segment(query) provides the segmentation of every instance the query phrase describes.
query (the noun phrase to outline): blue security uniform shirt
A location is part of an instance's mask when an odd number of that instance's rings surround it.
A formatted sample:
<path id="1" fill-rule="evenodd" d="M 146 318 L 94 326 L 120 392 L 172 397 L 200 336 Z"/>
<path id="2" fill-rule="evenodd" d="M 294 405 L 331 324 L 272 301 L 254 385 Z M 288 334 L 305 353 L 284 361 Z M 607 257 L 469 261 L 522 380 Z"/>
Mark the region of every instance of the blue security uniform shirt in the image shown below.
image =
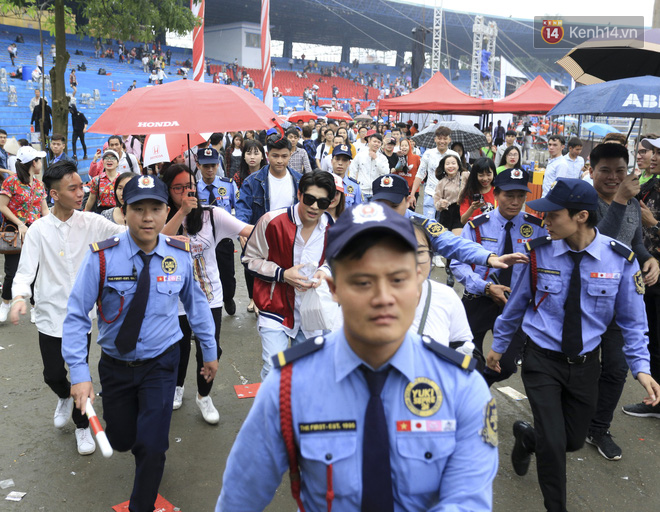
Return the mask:
<path id="1" fill-rule="evenodd" d="M 607 329 L 616 312 L 616 322 L 621 329 L 625 342 L 623 350 L 629 366 L 634 376 L 639 372 L 650 373 L 647 331 L 647 320 L 643 298 L 644 287 L 639 266 L 636 260 L 629 262 L 612 248 L 613 239 L 596 232 L 596 237 L 589 246 L 584 249 L 586 253 L 581 262 L 581 294 L 583 349 L 582 354 L 595 350 L 600 344 L 602 335 Z M 569 246 L 564 240 L 556 240 L 535 249 L 538 275 L 536 297 L 532 296 L 529 264 L 521 265 L 522 271 L 509 300 L 494 326 L 492 350 L 498 353 L 504 353 L 512 337 L 522 322 L 523 331 L 540 347 L 561 353 L 564 309 L 574 262 L 568 254 Z M 533 308 L 547 292 L 546 297 L 535 312 Z"/>
<path id="2" fill-rule="evenodd" d="M 197 186 L 198 192 L 198 196 L 202 205 L 211 205 L 208 201 L 210 191 L 212 191 L 215 197 L 215 201 L 211 204 L 215 206 L 221 207 L 231 214 L 232 210 L 235 206 L 238 198 L 238 190 L 234 181 L 230 178 L 216 176 L 212 184 L 208 185 L 202 180 L 198 181 Z"/>
<path id="3" fill-rule="evenodd" d="M 387 364 L 392 367 L 381 394 L 388 428 L 395 511 L 420 512 L 457 510 L 492 511 L 492 481 L 498 469 L 498 449 L 485 441 L 495 439 L 484 432 L 486 420 L 495 414 L 494 402 L 482 377 L 476 372 L 468 372 L 430 352 L 417 334 L 408 333 L 401 346 Z M 331 463 L 334 492 L 333 510 L 344 511 L 360 510 L 362 491 L 362 447 L 364 436 L 363 425 L 369 394 L 365 377 L 359 367 L 364 363 L 349 346 L 342 329 L 326 336 L 325 347 L 292 363 L 292 416 L 302 478 L 301 497 L 307 511 L 326 510 L 327 468 Z M 216 512 L 241 512 L 262 511 L 272 499 L 288 466 L 287 454 L 281 432 L 279 400 L 280 370 L 273 370 L 266 378 L 240 431 L 228 459 Z M 407 405 L 406 400 L 415 401 L 423 390 L 431 387 L 437 388 L 437 400 L 430 400 L 423 416 L 415 405 Z"/>
<path id="4" fill-rule="evenodd" d="M 489 219 L 478 226 L 481 236 L 481 245 L 491 253 L 503 254 L 506 232 L 504 228 L 508 221 L 501 214 L 498 208 L 490 212 L 477 217 L 472 220 L 476 222 L 485 218 Z M 501 269 L 491 269 L 482 265 L 476 265 L 474 269 L 468 264 L 458 260 L 452 260 L 451 269 L 459 282 L 464 285 L 466 292 L 477 295 L 483 295 L 487 281 L 485 277 L 488 271 L 488 276 L 501 273 Z M 513 252 L 520 252 L 525 253 L 525 243 L 530 240 L 547 235 L 546 229 L 538 225 L 539 219 L 529 214 L 521 212 L 510 221 L 514 224 L 510 230 L 511 235 Z M 468 240 L 476 242 L 476 230 L 467 223 L 463 229 L 461 236 Z M 512 289 L 524 267 L 517 264 L 512 268 L 511 285 Z"/>
<path id="5" fill-rule="evenodd" d="M 354 205 L 361 204 L 363 200 L 362 192 L 358 181 L 355 180 L 347 175 L 343 178 L 345 201 L 345 208 L 347 209 Z"/>
<path id="6" fill-rule="evenodd" d="M 432 248 L 435 253 L 449 259 L 456 259 L 469 264 L 487 266 L 487 260 L 494 253 L 474 242 L 455 235 L 451 231 L 447 230 L 434 220 L 428 218 L 423 215 L 416 213 L 406 209 L 404 216 L 410 219 L 424 224 L 431 240 Z M 440 229 L 433 229 L 437 225 Z"/>
<path id="7" fill-rule="evenodd" d="M 120 309 L 121 298 L 125 299 L 119 317 L 109 325 L 99 315 L 98 322 L 99 333 L 97 342 L 105 353 L 114 358 L 128 361 L 149 359 L 158 356 L 182 337 L 178 317 L 178 300 L 183 303 L 191 326 L 201 343 L 204 362 L 217 360 L 217 351 L 214 337 L 215 327 L 208 302 L 201 288 L 194 279 L 191 256 L 187 251 L 168 245 L 166 236 L 161 234 L 149 266 L 151 274 L 149 296 L 145 317 L 141 327 L 136 349 L 126 354 L 120 354 L 115 345 L 117 335 L 130 306 L 137 287 L 137 279 L 143 267 L 143 261 L 138 254 L 139 248 L 126 232 L 115 236 L 119 241 L 118 245 L 105 249 L 106 275 L 102 296 L 102 307 L 105 318 L 110 321 L 115 318 Z M 100 279 L 99 254 L 89 251 L 80 268 L 68 301 L 67 314 L 63 326 L 62 354 L 70 369 L 72 384 L 91 381 L 87 358 L 87 335 L 92 326 L 88 315 L 94 306 L 98 296 Z"/>

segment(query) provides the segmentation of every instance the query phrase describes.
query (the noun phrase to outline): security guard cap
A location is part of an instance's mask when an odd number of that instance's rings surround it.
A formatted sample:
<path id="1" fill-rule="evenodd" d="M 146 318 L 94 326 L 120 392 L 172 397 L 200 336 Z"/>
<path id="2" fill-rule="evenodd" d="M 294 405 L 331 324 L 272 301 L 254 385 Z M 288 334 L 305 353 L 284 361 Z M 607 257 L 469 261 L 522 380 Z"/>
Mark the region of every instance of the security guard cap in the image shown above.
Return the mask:
<path id="1" fill-rule="evenodd" d="M 543 212 L 555 211 L 563 209 L 569 209 L 595 211 L 598 206 L 598 195 L 593 186 L 585 181 L 579 179 L 563 178 L 559 178 L 552 186 L 546 197 L 528 202 L 527 205 L 536 211 Z"/>
<path id="2" fill-rule="evenodd" d="M 520 190 L 531 192 L 527 185 L 529 181 L 529 173 L 521 169 L 513 168 L 515 169 L 507 169 L 500 172 L 493 181 L 493 186 L 503 191 Z"/>
<path id="3" fill-rule="evenodd" d="M 393 209 L 385 205 L 373 202 L 359 204 L 345 211 L 327 231 L 326 259 L 330 261 L 337 257 L 348 244 L 359 236 L 375 230 L 390 233 L 399 237 L 415 251 L 417 247 L 417 242 L 412 223 Z"/>
<path id="4" fill-rule="evenodd" d="M 140 175 L 132 178 L 126 183 L 123 192 L 123 199 L 126 204 L 132 204 L 139 201 L 147 199 L 151 199 L 168 204 L 168 190 L 167 185 L 157 177 L 148 175 Z"/>

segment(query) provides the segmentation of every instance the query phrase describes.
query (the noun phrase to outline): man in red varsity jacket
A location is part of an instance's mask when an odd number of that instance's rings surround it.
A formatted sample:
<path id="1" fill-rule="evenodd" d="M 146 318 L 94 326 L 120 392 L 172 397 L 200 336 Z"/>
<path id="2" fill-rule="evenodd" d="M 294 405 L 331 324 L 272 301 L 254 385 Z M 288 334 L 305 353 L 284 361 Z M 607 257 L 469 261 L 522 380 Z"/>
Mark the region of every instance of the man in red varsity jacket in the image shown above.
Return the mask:
<path id="1" fill-rule="evenodd" d="M 259 219 L 243 251 L 242 260 L 248 271 L 255 276 L 253 296 L 255 304 L 260 311 L 258 327 L 262 342 L 262 357 L 264 362 L 261 375 L 263 381 L 272 367 L 271 357 L 287 348 L 290 339 L 293 346 L 321 333 L 317 331 L 305 331 L 301 324 L 300 307 L 304 293 L 311 288 L 318 287 L 326 276 L 330 275 L 329 267 L 324 264 L 326 239 L 326 229 L 334 221 L 326 211 L 336 191 L 333 175 L 322 170 L 302 175 L 297 193 L 298 203 L 290 207 L 268 212 Z"/>

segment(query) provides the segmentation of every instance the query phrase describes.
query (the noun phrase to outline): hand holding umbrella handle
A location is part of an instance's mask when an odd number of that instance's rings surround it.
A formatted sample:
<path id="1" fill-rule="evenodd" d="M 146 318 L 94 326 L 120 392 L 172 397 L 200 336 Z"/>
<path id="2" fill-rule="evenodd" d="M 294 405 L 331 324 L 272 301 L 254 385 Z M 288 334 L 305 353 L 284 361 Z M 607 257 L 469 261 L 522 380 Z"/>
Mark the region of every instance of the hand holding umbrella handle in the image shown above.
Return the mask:
<path id="1" fill-rule="evenodd" d="M 87 397 L 86 414 L 89 420 L 90 425 L 104 457 L 108 458 L 112 456 L 113 450 L 96 414 L 94 410 L 90 399 Z"/>

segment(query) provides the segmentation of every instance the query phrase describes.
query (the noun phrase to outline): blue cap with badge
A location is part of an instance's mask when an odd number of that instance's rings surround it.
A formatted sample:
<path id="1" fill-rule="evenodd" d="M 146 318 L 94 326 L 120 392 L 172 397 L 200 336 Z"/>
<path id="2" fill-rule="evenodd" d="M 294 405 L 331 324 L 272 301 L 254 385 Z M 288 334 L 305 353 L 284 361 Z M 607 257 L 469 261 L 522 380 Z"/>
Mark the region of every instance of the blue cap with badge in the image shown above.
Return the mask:
<path id="1" fill-rule="evenodd" d="M 341 144 L 334 147 L 332 153 L 332 157 L 341 155 L 346 156 L 351 159 L 352 159 L 352 155 L 351 150 L 349 146 L 345 144 Z"/>
<path id="2" fill-rule="evenodd" d="M 515 169 L 507 169 L 500 172 L 493 181 L 493 186 L 503 191 L 518 190 L 523 190 L 529 192 L 531 192 L 527 185 L 529 181 L 529 173 L 521 169 L 513 168 Z"/>
<path id="3" fill-rule="evenodd" d="M 219 156 L 218 152 L 215 148 L 209 147 L 204 148 L 199 148 L 197 152 L 197 157 L 199 165 L 205 165 L 209 164 L 212 165 L 219 164 Z"/>
<path id="4" fill-rule="evenodd" d="M 327 231 L 326 259 L 330 261 L 338 256 L 342 251 L 352 240 L 368 231 L 381 230 L 398 236 L 414 250 L 417 250 L 417 242 L 412 223 L 406 218 L 387 206 L 374 201 L 367 203 L 361 203 L 343 212 L 337 220 Z"/>
<path id="5" fill-rule="evenodd" d="M 123 191 L 123 199 L 126 204 L 132 204 L 139 201 L 147 199 L 151 199 L 162 202 L 167 204 L 169 197 L 167 185 L 162 180 L 157 177 L 147 175 L 145 176 L 136 176 L 130 179 L 125 185 Z"/>
<path id="6" fill-rule="evenodd" d="M 541 212 L 557 211 L 563 209 L 570 209 L 594 211 L 598 209 L 598 195 L 594 187 L 582 179 L 560 178 L 553 183 L 550 190 L 546 196 L 542 198 L 528 202 L 527 205 L 534 210 Z"/>
<path id="7" fill-rule="evenodd" d="M 371 201 L 386 200 L 398 205 L 406 198 L 407 198 L 410 192 L 407 181 L 401 176 L 394 174 L 386 174 L 374 180 L 372 184 L 373 195 Z"/>

